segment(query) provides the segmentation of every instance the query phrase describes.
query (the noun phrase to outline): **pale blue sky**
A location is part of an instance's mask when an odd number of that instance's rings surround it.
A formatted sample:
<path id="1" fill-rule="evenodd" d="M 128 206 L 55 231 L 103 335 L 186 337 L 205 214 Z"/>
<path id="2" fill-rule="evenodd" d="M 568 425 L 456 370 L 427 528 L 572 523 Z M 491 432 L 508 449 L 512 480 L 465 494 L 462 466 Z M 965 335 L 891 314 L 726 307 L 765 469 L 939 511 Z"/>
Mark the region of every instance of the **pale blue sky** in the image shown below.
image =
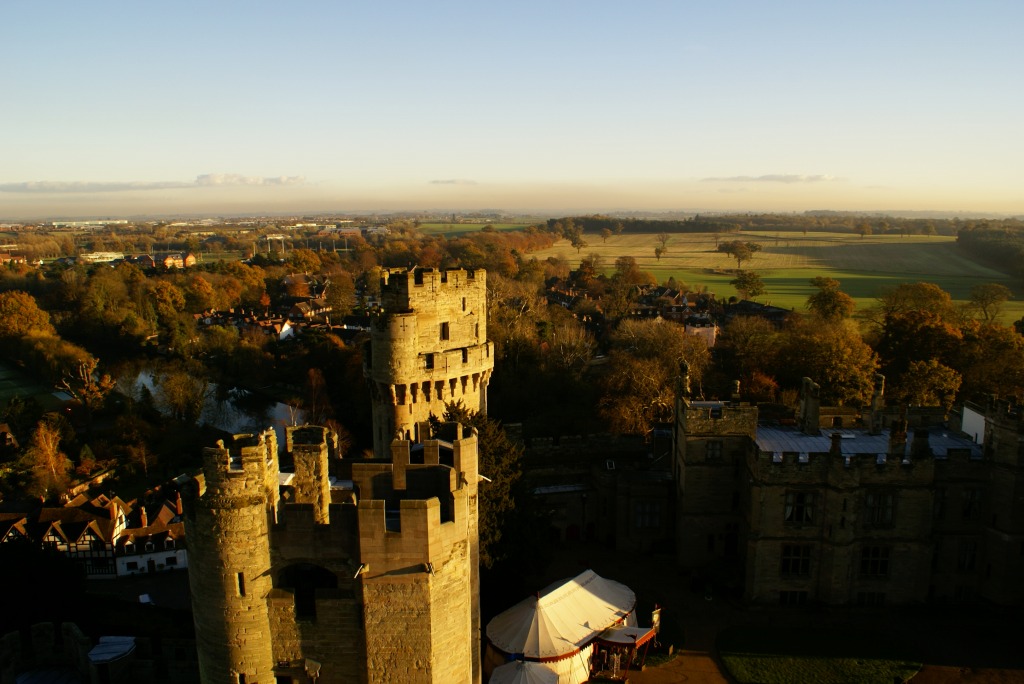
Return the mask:
<path id="1" fill-rule="evenodd" d="M 427 208 L 571 211 L 695 209 L 713 210 L 906 209 L 1024 213 L 1024 2 L 774 1 L 587 2 L 58 2 L 0 2 L 0 217 L 191 212 L 305 211 Z"/>

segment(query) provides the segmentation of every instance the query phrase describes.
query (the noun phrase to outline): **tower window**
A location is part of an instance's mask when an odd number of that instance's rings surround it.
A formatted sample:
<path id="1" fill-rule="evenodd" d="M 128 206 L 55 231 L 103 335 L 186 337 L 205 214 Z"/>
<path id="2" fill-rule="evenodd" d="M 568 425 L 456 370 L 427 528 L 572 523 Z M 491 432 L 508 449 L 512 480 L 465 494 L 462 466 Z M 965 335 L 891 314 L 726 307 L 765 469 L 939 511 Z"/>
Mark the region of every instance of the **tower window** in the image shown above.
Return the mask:
<path id="1" fill-rule="evenodd" d="M 860 573 L 861 577 L 886 577 L 889 575 L 890 563 L 890 551 L 889 547 L 881 546 L 874 546 L 872 547 L 864 547 L 861 552 Z"/>
<path id="2" fill-rule="evenodd" d="M 966 488 L 963 490 L 962 513 L 962 519 L 967 520 L 974 518 L 978 511 L 981 498 L 981 491 L 977 488 Z"/>
<path id="3" fill-rule="evenodd" d="M 465 311 L 466 311 L 467 307 L 467 300 L 464 296 L 462 299 L 462 310 Z"/>
<path id="4" fill-rule="evenodd" d="M 705 443 L 705 461 L 718 461 L 722 459 L 723 442 L 719 440 L 710 440 Z"/>
<path id="5" fill-rule="evenodd" d="M 434 354 L 425 354 L 425 368 L 428 370 L 432 370 L 434 367 Z"/>
<path id="6" fill-rule="evenodd" d="M 806 576 L 810 575 L 811 563 L 811 545 L 786 544 L 782 546 L 781 563 L 781 570 L 780 574 L 785 577 L 798 576 Z"/>
<path id="7" fill-rule="evenodd" d="M 874 527 L 888 527 L 893 525 L 896 502 L 896 494 L 889 492 L 869 491 L 865 496 L 865 526 Z"/>
<path id="8" fill-rule="evenodd" d="M 440 326 L 440 341 L 448 341 L 450 338 L 450 327 L 448 322 L 442 322 Z"/>
<path id="9" fill-rule="evenodd" d="M 787 524 L 793 524 L 797 525 L 802 524 L 812 523 L 815 503 L 815 495 L 811 492 L 791 491 L 786 492 L 784 506 L 784 522 Z"/>
<path id="10" fill-rule="evenodd" d="M 239 572 L 236 577 L 237 585 L 238 596 L 242 597 L 246 597 L 246 593 L 245 580 L 244 573 Z"/>

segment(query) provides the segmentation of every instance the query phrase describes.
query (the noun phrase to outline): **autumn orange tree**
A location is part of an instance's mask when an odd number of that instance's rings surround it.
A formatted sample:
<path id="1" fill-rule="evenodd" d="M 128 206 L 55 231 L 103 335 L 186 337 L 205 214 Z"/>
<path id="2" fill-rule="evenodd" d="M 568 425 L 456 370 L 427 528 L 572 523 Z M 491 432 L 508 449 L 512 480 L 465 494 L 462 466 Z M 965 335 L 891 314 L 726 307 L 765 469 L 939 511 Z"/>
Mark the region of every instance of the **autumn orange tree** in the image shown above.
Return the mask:
<path id="1" fill-rule="evenodd" d="M 702 339 L 687 334 L 681 325 L 661 320 L 644 320 L 626 319 L 609 335 L 610 349 L 608 364 L 598 382 L 600 388 L 599 413 L 611 431 L 629 434 L 646 434 L 656 423 L 671 420 L 675 396 L 676 379 L 681 360 L 688 362 L 692 381 L 699 383 L 711 360 L 710 353 Z"/>

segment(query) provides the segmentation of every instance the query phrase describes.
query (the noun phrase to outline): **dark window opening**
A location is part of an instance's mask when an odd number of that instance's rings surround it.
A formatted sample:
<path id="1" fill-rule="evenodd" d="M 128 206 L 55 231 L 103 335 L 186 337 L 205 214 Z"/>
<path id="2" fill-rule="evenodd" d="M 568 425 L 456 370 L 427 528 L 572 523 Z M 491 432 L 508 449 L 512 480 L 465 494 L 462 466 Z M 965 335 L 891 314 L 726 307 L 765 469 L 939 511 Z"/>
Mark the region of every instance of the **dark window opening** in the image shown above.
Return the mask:
<path id="1" fill-rule="evenodd" d="M 661 526 L 661 506 L 659 502 L 635 502 L 635 525 L 637 529 L 659 529 Z"/>
<path id="2" fill-rule="evenodd" d="M 440 328 L 440 341 L 446 341 L 450 339 L 450 327 L 448 322 L 442 322 Z"/>
<path id="3" fill-rule="evenodd" d="M 781 576 L 806 576 L 810 575 L 811 567 L 811 545 L 804 545 L 788 544 L 782 546 L 781 567 Z"/>
<path id="4" fill-rule="evenodd" d="M 780 591 L 779 594 L 780 605 L 801 605 L 806 604 L 808 595 L 807 591 Z"/>
<path id="5" fill-rule="evenodd" d="M 896 498 L 896 494 L 885 492 L 868 492 L 865 496 L 865 525 L 875 527 L 884 527 L 891 526 L 894 521 L 894 517 Z"/>
<path id="6" fill-rule="evenodd" d="M 814 493 L 808 492 L 800 492 L 792 491 L 786 493 L 784 511 L 784 522 L 788 524 L 804 524 L 813 522 L 815 497 Z"/>
<path id="7" fill-rule="evenodd" d="M 338 577 L 332 572 L 322 567 L 304 563 L 290 566 L 283 570 L 279 578 L 279 587 L 293 590 L 295 601 L 295 614 L 297 619 L 316 620 L 316 593 L 318 589 L 338 589 Z"/>
<path id="8" fill-rule="evenodd" d="M 425 354 L 425 368 L 428 370 L 432 370 L 434 367 L 434 354 Z"/>
<path id="9" fill-rule="evenodd" d="M 868 577 L 887 577 L 889 573 L 890 557 L 890 551 L 889 547 L 879 546 L 863 547 L 861 555 L 860 572 L 861 576 Z"/>
<path id="10" fill-rule="evenodd" d="M 946 504 L 946 489 L 942 488 L 937 488 L 935 491 L 933 501 L 933 519 L 937 521 L 943 520 L 945 516 Z"/>
<path id="11" fill-rule="evenodd" d="M 965 541 L 960 544 L 958 563 L 958 570 L 968 572 L 974 570 L 976 565 L 977 545 L 976 541 Z"/>
<path id="12" fill-rule="evenodd" d="M 858 592 L 856 603 L 860 606 L 872 606 L 876 607 L 884 605 L 886 596 L 884 592 Z"/>
<path id="13" fill-rule="evenodd" d="M 967 488 L 963 490 L 963 499 L 962 516 L 964 520 L 968 520 L 973 519 L 978 512 L 981 496 L 980 490 L 976 488 Z"/>
<path id="14" fill-rule="evenodd" d="M 710 461 L 717 461 L 722 459 L 723 443 L 720 441 L 708 441 L 705 445 L 705 460 Z"/>

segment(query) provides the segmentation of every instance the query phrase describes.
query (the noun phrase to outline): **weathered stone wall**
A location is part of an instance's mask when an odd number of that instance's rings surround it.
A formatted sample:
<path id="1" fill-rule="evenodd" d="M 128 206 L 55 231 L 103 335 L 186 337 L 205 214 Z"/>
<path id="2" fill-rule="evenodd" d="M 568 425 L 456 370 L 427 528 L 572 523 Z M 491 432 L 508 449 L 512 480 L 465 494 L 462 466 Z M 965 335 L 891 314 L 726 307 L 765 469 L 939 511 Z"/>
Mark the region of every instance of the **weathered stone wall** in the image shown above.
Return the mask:
<path id="1" fill-rule="evenodd" d="M 307 426 L 302 428 L 292 428 L 288 430 L 288 439 L 295 465 L 294 485 L 296 502 L 310 503 L 313 507 L 314 519 L 317 524 L 325 525 L 329 523 L 329 506 L 331 501 L 329 475 L 329 457 L 328 436 L 330 432 L 327 428 Z"/>
<path id="2" fill-rule="evenodd" d="M 717 402 L 692 402 L 685 397 L 676 402 L 676 447 L 675 462 L 677 526 L 676 530 L 677 560 L 681 568 L 692 569 L 707 566 L 717 560 L 742 556 L 743 548 L 739 541 L 740 530 L 743 526 L 742 499 L 747 488 L 743 464 L 753 445 L 757 427 L 757 407 Z"/>
<path id="3" fill-rule="evenodd" d="M 930 457 L 908 463 L 890 461 L 879 465 L 875 454 L 854 456 L 848 460 L 838 454 L 810 454 L 805 463 L 793 455 L 785 455 L 780 463 L 774 461 L 771 454 L 751 454 L 747 469 L 751 489 L 746 592 L 750 601 L 779 602 L 779 591 L 807 591 L 807 599 L 840 604 L 858 602 L 862 593 L 883 594 L 885 603 L 919 602 L 926 598 L 928 586 L 919 579 L 927 573 L 931 560 L 934 460 Z M 869 496 L 893 496 L 892 522 L 873 523 L 866 514 Z M 887 555 L 886 571 L 877 575 L 862 572 L 862 554 L 865 547 L 883 547 Z M 782 562 L 785 547 L 807 548 L 811 556 L 805 571 L 794 572 Z M 800 495 L 810 511 L 808 520 L 787 519 L 787 496 Z"/>
<path id="4" fill-rule="evenodd" d="M 1024 412 L 1020 407 L 1004 401 L 992 401 L 986 413 L 986 431 L 985 448 L 986 460 L 990 461 L 990 488 L 982 491 L 989 495 L 983 506 L 985 528 L 979 547 L 980 594 L 986 598 L 1001 604 L 1014 605 L 1024 604 L 1024 532 Z"/>
<path id="5" fill-rule="evenodd" d="M 437 464 L 441 443 L 431 439 L 424 443 L 424 464 L 409 464 L 409 442 L 394 443 L 394 490 L 418 497 L 400 499 L 397 520 L 389 514 L 385 500 L 363 498 L 359 504 L 360 563 L 365 567 L 361 583 L 364 608 L 368 682 L 480 682 L 479 641 L 477 498 L 477 447 L 475 431 L 451 426 L 462 437 L 451 441 L 453 467 L 450 471 Z M 379 464 L 355 465 L 352 479 L 365 483 L 363 491 L 376 489 L 372 483 L 381 478 Z M 435 495 L 425 499 L 425 488 L 434 487 Z M 436 477 L 447 471 L 446 482 Z M 449 510 L 443 520 L 442 508 Z"/>

